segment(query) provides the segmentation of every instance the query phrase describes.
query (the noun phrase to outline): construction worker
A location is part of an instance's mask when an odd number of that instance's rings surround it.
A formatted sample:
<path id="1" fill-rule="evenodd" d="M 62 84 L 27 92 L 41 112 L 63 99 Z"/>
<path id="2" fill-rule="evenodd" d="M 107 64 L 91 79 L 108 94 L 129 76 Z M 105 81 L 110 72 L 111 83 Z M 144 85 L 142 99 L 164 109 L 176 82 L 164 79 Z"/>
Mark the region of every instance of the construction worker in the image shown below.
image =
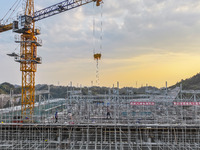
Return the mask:
<path id="1" fill-rule="evenodd" d="M 69 112 L 68 115 L 70 119 L 71 121 L 72 119 L 72 114 L 73 113 Z"/>
<path id="2" fill-rule="evenodd" d="M 55 117 L 55 124 L 58 120 L 58 112 L 56 110 Z"/>
<path id="3" fill-rule="evenodd" d="M 109 106 L 107 106 L 107 120 L 109 115 L 110 119 L 111 118 Z"/>

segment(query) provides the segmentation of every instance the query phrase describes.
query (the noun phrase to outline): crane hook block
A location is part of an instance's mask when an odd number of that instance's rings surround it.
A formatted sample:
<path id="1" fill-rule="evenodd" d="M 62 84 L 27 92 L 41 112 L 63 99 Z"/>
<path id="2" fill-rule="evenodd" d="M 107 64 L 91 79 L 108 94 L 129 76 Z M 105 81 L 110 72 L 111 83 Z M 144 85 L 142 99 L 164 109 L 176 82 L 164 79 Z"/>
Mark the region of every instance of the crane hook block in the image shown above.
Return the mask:
<path id="1" fill-rule="evenodd" d="M 100 60 L 101 58 L 101 53 L 98 53 L 94 54 L 94 60 Z"/>
<path id="2" fill-rule="evenodd" d="M 100 5 L 102 2 L 102 0 L 94 0 L 92 1 L 96 2 L 96 6 L 100 6 Z"/>

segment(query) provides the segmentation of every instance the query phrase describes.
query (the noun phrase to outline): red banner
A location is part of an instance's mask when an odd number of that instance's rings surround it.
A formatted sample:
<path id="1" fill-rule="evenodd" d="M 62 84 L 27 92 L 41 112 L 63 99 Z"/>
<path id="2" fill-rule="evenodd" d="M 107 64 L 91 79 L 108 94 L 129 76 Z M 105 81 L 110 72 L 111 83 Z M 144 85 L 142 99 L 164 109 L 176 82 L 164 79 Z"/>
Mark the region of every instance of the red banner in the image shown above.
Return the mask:
<path id="1" fill-rule="evenodd" d="M 175 105 L 187 106 L 192 105 L 200 105 L 200 102 L 174 102 L 174 106 Z"/>
<path id="2" fill-rule="evenodd" d="M 155 105 L 155 103 L 153 102 L 130 102 L 130 105 Z"/>

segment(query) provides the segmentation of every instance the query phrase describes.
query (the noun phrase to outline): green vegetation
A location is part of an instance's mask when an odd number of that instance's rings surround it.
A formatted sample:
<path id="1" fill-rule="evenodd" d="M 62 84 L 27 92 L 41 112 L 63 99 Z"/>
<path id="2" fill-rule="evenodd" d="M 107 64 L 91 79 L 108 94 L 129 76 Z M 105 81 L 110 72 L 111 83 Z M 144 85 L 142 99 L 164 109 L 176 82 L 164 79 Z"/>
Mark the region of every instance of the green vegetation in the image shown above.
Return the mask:
<path id="1" fill-rule="evenodd" d="M 181 85 L 179 84 L 182 84 L 182 89 L 187 90 L 200 90 L 200 73 L 197 74 L 190 78 L 183 80 L 183 79 L 179 82 L 169 88 L 173 88 Z"/>
<path id="2" fill-rule="evenodd" d="M 83 93 L 81 94 L 86 95 L 90 94 L 92 95 L 103 94 L 107 94 L 111 93 L 111 94 L 115 93 L 116 95 L 117 91 L 117 88 L 100 87 L 95 86 L 91 87 L 85 87 L 81 88 L 65 86 L 60 86 L 50 85 L 50 93 L 53 98 L 66 98 L 71 93 L 68 91 L 74 91 L 78 92 L 75 94 L 78 94 Z M 170 87 L 171 89 L 176 87 L 181 85 L 182 83 L 182 88 L 185 90 L 200 90 L 200 72 L 192 77 L 184 80 L 183 79 L 179 82 L 178 82 L 174 85 Z M 147 87 L 136 88 L 130 87 L 124 87 L 118 90 L 120 95 L 132 93 L 137 94 L 144 94 L 147 88 L 150 91 L 158 91 L 158 88 L 149 86 Z M 14 94 L 20 94 L 21 92 L 21 86 L 15 85 L 5 82 L 5 83 L 0 84 L 0 94 L 10 94 L 11 89 L 12 90 Z M 36 85 L 36 90 L 48 90 L 48 85 L 46 84 L 40 84 Z M 4 102 L 2 102 L 1 101 L 0 106 L 1 108 L 3 104 L 3 107 L 6 107 L 10 106 L 10 101 L 7 100 L 9 99 L 4 99 Z M 20 99 L 19 101 L 14 105 L 19 105 L 20 103 Z M 36 101 L 38 101 L 39 97 L 37 95 L 36 97 Z M 46 97 L 47 99 L 47 94 Z"/>
<path id="3" fill-rule="evenodd" d="M 16 87 L 13 85 L 9 83 L 5 82 L 1 84 L 0 85 L 0 94 L 9 94 L 12 89 L 14 93 L 17 94 L 21 93 L 21 88 L 20 87 Z"/>
<path id="4" fill-rule="evenodd" d="M 53 98 L 65 98 L 68 94 L 69 96 L 69 91 L 77 91 L 81 91 L 83 95 L 87 95 L 89 94 L 93 95 L 102 94 L 110 94 L 108 93 L 114 94 L 112 93 L 116 94 L 117 92 L 117 88 L 113 88 L 111 89 L 107 87 L 100 87 L 96 86 L 90 87 L 85 87 L 81 88 L 65 86 L 60 86 L 50 85 L 50 93 Z M 13 89 L 14 94 L 18 94 L 21 93 L 21 87 L 19 86 L 15 86 L 11 84 L 7 83 L 3 83 L 1 84 L 0 85 L 0 94 L 9 94 L 11 89 L 12 91 Z M 145 91 L 146 87 L 137 88 L 129 87 L 124 87 L 118 90 L 120 95 L 125 94 L 129 94 L 130 92 L 136 94 L 136 93 L 141 94 L 145 93 Z M 46 84 L 40 84 L 36 85 L 36 90 L 48 90 L 48 85 Z M 153 87 L 149 86 L 148 89 L 153 90 L 159 90 L 155 87 Z M 37 102 L 37 98 L 36 96 L 36 100 Z M 76 94 L 80 94 L 80 92 L 79 93 Z"/>

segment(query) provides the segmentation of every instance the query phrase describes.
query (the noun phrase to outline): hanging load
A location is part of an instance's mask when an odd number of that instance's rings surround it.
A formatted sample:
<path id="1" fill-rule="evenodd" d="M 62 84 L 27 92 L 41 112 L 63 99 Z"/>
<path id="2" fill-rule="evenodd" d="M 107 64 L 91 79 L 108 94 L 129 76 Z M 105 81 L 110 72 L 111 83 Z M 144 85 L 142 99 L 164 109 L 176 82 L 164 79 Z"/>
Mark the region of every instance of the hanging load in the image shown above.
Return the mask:
<path id="1" fill-rule="evenodd" d="M 97 15 L 94 15 L 93 20 L 93 47 L 94 45 L 93 50 L 93 57 L 96 62 L 96 83 L 98 87 L 100 83 L 99 82 L 99 60 L 101 60 L 101 56 L 102 44 L 102 38 L 103 40 L 102 36 L 103 34 L 102 25 L 103 27 L 102 18 L 103 14 L 102 13 L 102 8 L 104 7 L 100 7 L 100 9 L 101 13 L 100 18 L 96 19 L 99 21 L 97 22 L 95 21 L 95 17 L 97 17 Z M 100 6 L 103 2 L 102 0 L 94 0 L 92 1 L 96 2 L 96 6 Z M 97 51 L 96 53 L 96 49 L 99 49 L 98 53 Z M 99 47 L 97 48 L 96 46 L 98 45 Z M 96 14 L 95 11 L 94 14 Z M 94 4 L 93 7 L 94 9 Z M 99 26 L 98 24 L 99 22 Z M 96 28 L 97 26 L 97 30 Z"/>
<path id="2" fill-rule="evenodd" d="M 94 60 L 100 60 L 101 58 L 101 53 L 98 53 L 94 54 Z"/>
<path id="3" fill-rule="evenodd" d="M 102 2 L 102 0 L 94 0 L 92 1 L 96 2 L 96 6 L 100 6 L 100 5 Z"/>
<path id="4" fill-rule="evenodd" d="M 96 6 L 100 6 L 100 5 L 102 1 L 103 0 L 97 0 Z"/>

